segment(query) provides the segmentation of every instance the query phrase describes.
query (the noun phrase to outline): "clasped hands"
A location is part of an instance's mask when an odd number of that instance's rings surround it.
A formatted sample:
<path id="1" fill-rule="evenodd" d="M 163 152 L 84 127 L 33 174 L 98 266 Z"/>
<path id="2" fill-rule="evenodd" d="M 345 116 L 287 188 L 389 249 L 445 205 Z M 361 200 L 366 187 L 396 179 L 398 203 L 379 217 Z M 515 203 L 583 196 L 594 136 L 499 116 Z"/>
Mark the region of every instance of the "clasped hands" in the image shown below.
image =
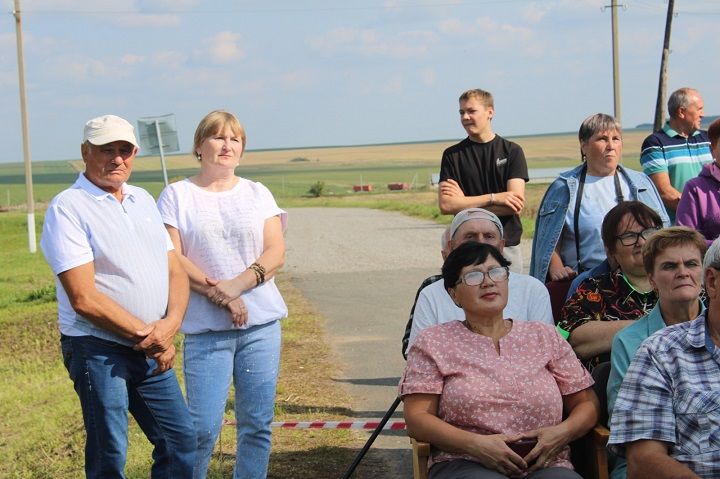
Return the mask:
<path id="1" fill-rule="evenodd" d="M 518 477 L 546 467 L 552 462 L 567 444 L 565 436 L 557 425 L 523 433 L 511 434 L 477 435 L 471 453 L 486 467 L 497 471 L 509 477 Z M 521 440 L 522 439 L 534 439 L 538 442 L 526 456 L 522 457 L 512 450 L 508 444 Z"/>
<path id="2" fill-rule="evenodd" d="M 228 280 L 217 280 L 206 278 L 206 282 L 209 287 L 206 292 L 208 299 L 220 307 L 226 308 L 230 311 L 232 320 L 233 326 L 239 327 L 246 323 L 248 318 L 248 312 L 243 300 L 240 296 L 243 290 L 236 280 L 232 279 Z"/>
<path id="3" fill-rule="evenodd" d="M 154 322 L 150 323 L 142 330 L 136 331 L 135 336 L 141 338 L 133 347 L 134 350 L 144 352 L 147 357 L 152 358 L 156 361 L 157 367 L 153 372 L 154 376 L 168 370 L 173 367 L 176 351 L 173 341 L 176 331 L 176 327 L 167 318 L 163 318 Z"/>

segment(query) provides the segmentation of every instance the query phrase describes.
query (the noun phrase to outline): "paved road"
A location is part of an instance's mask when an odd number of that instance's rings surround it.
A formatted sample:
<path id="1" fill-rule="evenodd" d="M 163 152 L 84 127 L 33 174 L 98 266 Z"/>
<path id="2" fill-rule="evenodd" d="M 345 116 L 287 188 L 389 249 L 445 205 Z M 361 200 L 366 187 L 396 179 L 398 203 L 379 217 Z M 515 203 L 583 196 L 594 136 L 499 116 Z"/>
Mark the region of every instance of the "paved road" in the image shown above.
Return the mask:
<path id="1" fill-rule="evenodd" d="M 336 380 L 351 394 L 353 411 L 358 418 L 381 418 L 396 397 L 396 387 L 405 364 L 400 352 L 401 340 L 415 292 L 424 278 L 438 272 L 441 265 L 440 239 L 444 226 L 427 221 L 411 218 L 395 212 L 353 208 L 298 208 L 289 210 L 289 227 L 287 233 L 287 259 L 284 272 L 324 317 L 331 346 L 341 363 L 342 373 Z M 386 473 L 379 477 L 406 478 L 412 477 L 409 441 L 404 433 L 381 435 L 364 461 L 384 461 Z M 401 405 L 394 418 L 402 419 Z"/>

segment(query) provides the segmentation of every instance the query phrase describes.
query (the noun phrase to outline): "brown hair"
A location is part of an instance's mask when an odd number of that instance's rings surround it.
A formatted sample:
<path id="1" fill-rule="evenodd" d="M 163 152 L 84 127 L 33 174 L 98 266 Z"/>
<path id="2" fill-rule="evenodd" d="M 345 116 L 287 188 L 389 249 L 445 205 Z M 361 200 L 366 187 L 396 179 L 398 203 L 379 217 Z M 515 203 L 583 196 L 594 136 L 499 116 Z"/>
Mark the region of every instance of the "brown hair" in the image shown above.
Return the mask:
<path id="1" fill-rule="evenodd" d="M 242 125 L 239 121 L 233 114 L 223 110 L 215 110 L 206 115 L 197 126 L 194 137 L 193 153 L 196 154 L 200 146 L 204 140 L 222 131 L 224 128 L 229 126 L 233 133 L 241 138 L 242 141 L 243 153 L 246 145 L 246 134 Z"/>
<path id="2" fill-rule="evenodd" d="M 603 220 L 601 228 L 601 236 L 605 247 L 609 253 L 615 253 L 617 244 L 616 240 L 619 232 L 618 229 L 623 218 L 628 214 L 632 215 L 636 222 L 645 228 L 655 227 L 659 228 L 663 227 L 662 221 L 658 213 L 642 202 L 636 201 L 622 201 L 608 212 Z"/>
<path id="3" fill-rule="evenodd" d="M 708 128 L 707 133 L 709 139 L 711 144 L 711 149 L 715 149 L 720 138 L 720 118 L 712 122 Z"/>
<path id="4" fill-rule="evenodd" d="M 466 101 L 472 98 L 477 98 L 486 108 L 490 107 L 494 107 L 494 100 L 492 95 L 490 92 L 480 89 L 471 89 L 463 92 L 459 98 L 459 101 Z"/>
<path id="5" fill-rule="evenodd" d="M 701 259 L 702 260 L 707 249 L 707 245 L 704 236 L 697 231 L 686 227 L 676 226 L 661 230 L 654 234 L 644 245 L 642 250 L 644 270 L 649 274 L 653 273 L 656 258 L 664 251 L 669 248 L 677 246 L 690 245 L 694 245 L 700 253 Z"/>

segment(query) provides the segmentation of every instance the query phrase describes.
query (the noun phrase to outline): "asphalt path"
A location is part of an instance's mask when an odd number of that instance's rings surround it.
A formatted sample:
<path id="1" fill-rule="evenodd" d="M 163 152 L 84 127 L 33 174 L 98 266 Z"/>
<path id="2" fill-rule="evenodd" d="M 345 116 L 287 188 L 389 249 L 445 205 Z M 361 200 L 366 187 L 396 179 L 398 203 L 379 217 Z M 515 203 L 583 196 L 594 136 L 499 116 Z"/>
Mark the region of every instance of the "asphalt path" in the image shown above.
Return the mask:
<path id="1" fill-rule="evenodd" d="M 326 331 L 333 351 L 340 362 L 341 374 L 334 380 L 350 394 L 354 415 L 359 419 L 380 419 L 396 398 L 397 385 L 405 365 L 401 352 L 401 340 L 415 292 L 424 278 L 438 272 L 441 265 L 440 240 L 444 227 L 432 222 L 410 218 L 399 213 L 357 208 L 289 208 L 289 225 L 286 236 L 287 256 L 284 273 L 326 320 Z M 374 463 L 375 476 L 380 468 L 383 477 L 394 478 L 412 477 L 411 457 L 408 437 L 403 433 L 382 433 L 362 463 Z M 392 418 L 402 420 L 402 404 Z"/>
<path id="2" fill-rule="evenodd" d="M 353 414 L 359 419 L 380 419 L 396 399 L 397 385 L 405 365 L 401 352 L 401 340 L 417 288 L 426 277 L 438 273 L 441 265 L 440 240 L 444 226 L 428 221 L 405 216 L 400 213 L 358 208 L 289 208 L 289 226 L 286 234 L 287 256 L 283 272 L 326 320 L 326 331 L 333 351 L 340 364 L 341 373 L 334 380 L 351 395 Z M 412 478 L 411 455 L 408 436 L 403 432 L 382 433 L 362 463 L 372 463 L 372 478 Z M 402 404 L 392 418 L 402 420 Z M 356 478 L 364 477 L 363 471 L 359 469 Z M 525 264 L 530 256 L 525 252 Z"/>

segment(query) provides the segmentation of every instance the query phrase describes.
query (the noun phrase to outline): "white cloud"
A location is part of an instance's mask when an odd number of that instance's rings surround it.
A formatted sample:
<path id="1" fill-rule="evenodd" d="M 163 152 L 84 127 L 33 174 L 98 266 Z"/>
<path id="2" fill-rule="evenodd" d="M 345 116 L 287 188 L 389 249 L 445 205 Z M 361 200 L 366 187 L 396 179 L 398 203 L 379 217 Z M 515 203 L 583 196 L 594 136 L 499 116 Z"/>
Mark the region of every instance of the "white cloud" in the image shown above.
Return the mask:
<path id="1" fill-rule="evenodd" d="M 181 52 L 171 51 L 160 51 L 152 54 L 151 59 L 154 66 L 160 67 L 165 69 L 176 70 L 184 66 L 187 60 L 187 56 Z"/>
<path id="2" fill-rule="evenodd" d="M 128 68 L 122 64 L 122 60 L 118 61 L 114 60 L 99 60 L 90 58 L 63 56 L 50 58 L 45 64 L 44 68 L 47 74 L 54 78 L 62 80 L 68 80 L 78 82 L 87 82 L 95 80 L 109 80 L 116 81 L 120 79 L 128 77 L 130 72 Z"/>
<path id="3" fill-rule="evenodd" d="M 149 8 L 154 9 L 158 9 L 158 5 L 162 8 L 166 8 L 174 10 L 186 10 L 197 5 L 201 3 L 199 0 L 144 0 L 146 1 L 141 1 L 141 5 L 148 5 Z"/>
<path id="4" fill-rule="evenodd" d="M 22 6 L 22 11 L 35 12 L 44 12 L 48 11 L 57 12 L 57 11 L 78 13 L 90 11 L 95 12 L 107 12 L 134 11 L 136 8 L 136 0 L 94 0 L 90 4 L 85 0 L 34 0 L 31 4 Z"/>
<path id="5" fill-rule="evenodd" d="M 533 23 L 538 23 L 543 20 L 550 8 L 547 4 L 532 3 L 527 6 L 521 10 L 521 16 L 525 21 Z"/>
<path id="6" fill-rule="evenodd" d="M 229 63 L 245 58 L 245 51 L 239 45 L 240 35 L 232 32 L 220 32 L 214 36 L 204 41 L 206 48 L 206 53 L 209 55 L 213 62 L 223 64 Z"/>
<path id="7" fill-rule="evenodd" d="M 531 29 L 507 23 L 500 23 L 484 15 L 473 20 L 447 19 L 440 22 L 438 26 L 439 31 L 448 36 L 477 38 L 484 45 L 496 47 L 500 46 L 505 50 L 513 50 L 529 55 L 536 56 L 542 54 L 544 50 L 544 43 L 539 40 Z"/>
<path id="8" fill-rule="evenodd" d="M 285 73 L 281 78 L 280 82 L 284 88 L 292 90 L 298 90 L 312 87 L 318 84 L 318 81 L 321 77 L 320 72 L 311 70 L 296 70 Z"/>
<path id="9" fill-rule="evenodd" d="M 393 75 L 381 86 L 380 90 L 384 93 L 388 94 L 392 94 L 399 93 L 403 91 L 403 78 L 399 75 Z"/>
<path id="10" fill-rule="evenodd" d="M 121 59 L 121 63 L 124 65 L 132 66 L 133 65 L 137 65 L 142 63 L 145 61 L 145 57 L 137 55 L 131 54 L 125 54 Z"/>
<path id="11" fill-rule="evenodd" d="M 157 28 L 178 27 L 182 22 L 182 17 L 174 12 L 186 10 L 196 4 L 196 0 L 153 0 L 149 1 L 137 0 L 94 0 L 90 4 L 85 0 L 35 0 L 29 5 L 23 6 L 23 11 L 42 13 L 62 12 L 67 13 L 91 13 L 101 22 L 108 20 L 119 27 L 138 28 L 153 27 Z M 169 9 L 172 13 L 162 13 Z"/>
<path id="12" fill-rule="evenodd" d="M 434 69 L 425 69 L 420 72 L 419 76 L 423 84 L 430 86 L 435 86 L 437 79 L 437 75 Z"/>
<path id="13" fill-rule="evenodd" d="M 310 47 L 317 51 L 329 54 L 353 53 L 371 57 L 376 56 L 396 58 L 423 57 L 428 53 L 431 47 L 436 41 L 436 34 L 429 31 L 408 31 L 385 35 L 376 30 L 342 27 L 338 27 L 320 36 L 311 37 L 308 41 Z"/>

